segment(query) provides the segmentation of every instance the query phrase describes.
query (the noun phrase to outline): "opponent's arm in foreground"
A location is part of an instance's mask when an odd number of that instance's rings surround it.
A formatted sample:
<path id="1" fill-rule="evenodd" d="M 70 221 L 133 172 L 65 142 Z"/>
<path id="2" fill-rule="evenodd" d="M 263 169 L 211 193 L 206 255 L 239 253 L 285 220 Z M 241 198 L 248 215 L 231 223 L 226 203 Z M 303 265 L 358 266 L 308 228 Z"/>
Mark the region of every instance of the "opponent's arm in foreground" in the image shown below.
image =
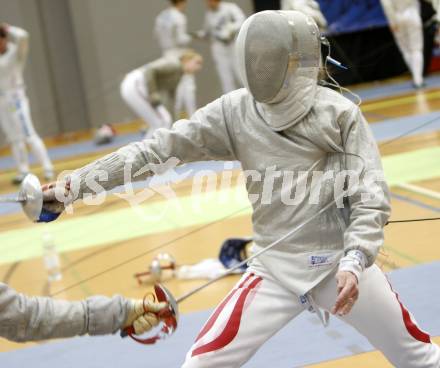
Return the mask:
<path id="1" fill-rule="evenodd" d="M 66 187 L 68 193 L 71 197 L 71 201 L 105 190 L 110 190 L 131 180 L 136 181 L 142 180 L 157 173 L 162 174 L 166 169 L 169 159 L 179 164 L 197 161 L 210 160 L 233 160 L 234 156 L 223 106 L 227 103 L 228 96 L 224 96 L 196 112 L 190 120 L 182 120 L 175 123 L 171 129 L 160 129 L 155 132 L 153 138 L 130 144 L 88 165 L 73 172 L 69 183 Z M 43 188 L 44 202 L 44 209 L 56 213 L 62 212 L 65 206 L 56 199 L 54 184 Z M 98 183 L 100 188 L 96 190 L 89 189 L 92 182 Z M 64 191 L 64 182 L 57 187 Z"/>
<path id="2" fill-rule="evenodd" d="M 360 277 L 364 269 L 373 265 L 384 240 L 384 233 L 383 229 L 387 222 L 391 211 L 389 199 L 389 191 L 385 181 L 378 148 L 367 122 L 358 108 L 356 107 L 349 118 L 342 126 L 342 135 L 346 156 L 346 168 L 357 178 L 350 178 L 351 184 L 353 179 L 359 181 L 359 186 L 349 193 L 348 200 L 350 207 L 350 213 L 349 224 L 344 234 L 345 257 L 341 260 L 337 276 L 338 288 L 338 297 L 332 313 L 344 315 L 350 311 L 358 297 L 359 292 L 357 286 Z"/>
<path id="3" fill-rule="evenodd" d="M 0 336 L 13 341 L 20 342 L 72 337 L 85 334 L 94 335 L 112 334 L 129 326 L 133 326 L 136 334 L 143 334 L 158 324 L 159 320 L 155 314 L 165 307 L 165 303 L 152 303 L 146 302 L 144 310 L 144 302 L 140 300 L 129 300 L 119 296 L 111 298 L 100 296 L 91 297 L 82 301 L 74 302 L 56 300 L 46 297 L 28 297 L 17 292 L 4 284 L 0 283 Z"/>

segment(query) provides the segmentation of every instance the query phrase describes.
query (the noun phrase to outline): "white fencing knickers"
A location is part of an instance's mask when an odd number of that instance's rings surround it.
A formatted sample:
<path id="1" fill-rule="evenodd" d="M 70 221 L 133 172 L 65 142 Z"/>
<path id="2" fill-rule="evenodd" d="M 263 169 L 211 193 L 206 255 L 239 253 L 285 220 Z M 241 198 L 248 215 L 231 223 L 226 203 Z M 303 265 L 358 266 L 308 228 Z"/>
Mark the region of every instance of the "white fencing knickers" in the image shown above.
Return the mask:
<path id="1" fill-rule="evenodd" d="M 144 73 L 140 70 L 136 70 L 129 73 L 124 79 L 121 85 L 120 91 L 123 99 L 133 111 L 149 125 L 149 129 L 145 137 L 145 138 L 149 138 L 153 135 L 154 131 L 160 128 L 170 128 L 172 124 L 172 117 L 166 108 L 162 105 L 157 106 L 155 109 L 148 100 L 148 93 L 144 78 Z"/>
<path id="2" fill-rule="evenodd" d="M 46 177 L 51 178 L 53 174 L 53 167 L 46 148 L 43 142 L 36 132 L 34 128 L 31 116 L 30 107 L 24 88 L 17 89 L 0 96 L 0 125 L 11 147 L 12 153 L 17 165 L 18 170 L 21 174 L 25 174 L 29 172 L 28 154 L 27 155 L 26 143 L 28 143 L 34 156 L 43 167 Z"/>
<path id="3" fill-rule="evenodd" d="M 217 308 L 203 328 L 187 356 L 183 368 L 226 368 L 239 367 L 246 363 L 263 344 L 290 321 L 304 311 L 306 307 L 297 296 L 284 287 L 266 271 L 259 262 L 255 262 L 230 293 Z M 359 285 L 360 295 L 358 300 L 350 313 L 341 319 L 352 326 L 367 338 L 374 347 L 380 350 L 393 365 L 400 368 L 440 368 L 440 348 L 430 342 L 430 337 L 418 327 L 412 316 L 403 305 L 380 269 L 375 265 L 366 270 L 362 276 Z M 333 273 L 314 289 L 311 294 L 316 305 L 328 311 L 333 307 L 337 296 L 336 280 Z"/>
<path id="4" fill-rule="evenodd" d="M 418 6 L 410 7 L 401 12 L 395 14 L 395 23 L 397 28 L 393 33 L 397 44 L 410 71 L 411 72 L 414 84 L 419 87 L 423 84 L 423 71 L 424 63 L 423 48 L 424 44 L 423 37 L 423 27 L 421 17 L 419 11 Z"/>
<path id="5" fill-rule="evenodd" d="M 237 69 L 235 59 L 235 41 L 227 44 L 217 41 L 213 41 L 211 47 L 212 56 L 216 66 L 218 74 L 221 84 L 223 93 L 225 94 L 232 91 L 237 89 L 238 87 L 237 81 L 240 80 Z"/>

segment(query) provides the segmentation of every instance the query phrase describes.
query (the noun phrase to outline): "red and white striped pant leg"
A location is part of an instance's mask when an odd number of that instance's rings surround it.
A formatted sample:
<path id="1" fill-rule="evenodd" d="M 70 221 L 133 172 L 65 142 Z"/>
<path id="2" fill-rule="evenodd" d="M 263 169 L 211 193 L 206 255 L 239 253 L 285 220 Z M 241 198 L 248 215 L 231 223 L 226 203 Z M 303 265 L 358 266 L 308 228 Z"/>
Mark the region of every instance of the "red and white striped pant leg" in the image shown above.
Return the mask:
<path id="1" fill-rule="evenodd" d="M 401 368 L 440 368 L 440 350 L 438 346 L 432 343 L 428 334 L 420 329 L 412 316 L 401 302 L 389 283 L 386 277 L 378 267 L 374 265 L 366 270 L 362 276 L 359 285 L 360 295 L 358 300 L 350 314 L 342 319 L 351 325 L 367 338 L 374 347 L 381 351 L 394 366 Z M 316 289 L 314 296 L 315 301 L 324 308 L 329 309 L 334 304 L 336 297 L 336 283 L 334 279 L 330 278 Z"/>
<path id="2" fill-rule="evenodd" d="M 269 278 L 259 276 L 252 273 L 246 273 L 235 287 L 216 309 L 202 329 L 187 356 L 183 368 L 226 368 L 240 367 L 251 358 L 261 345 L 289 322 L 293 318 L 304 310 L 297 296 L 290 292 L 274 281 Z"/>

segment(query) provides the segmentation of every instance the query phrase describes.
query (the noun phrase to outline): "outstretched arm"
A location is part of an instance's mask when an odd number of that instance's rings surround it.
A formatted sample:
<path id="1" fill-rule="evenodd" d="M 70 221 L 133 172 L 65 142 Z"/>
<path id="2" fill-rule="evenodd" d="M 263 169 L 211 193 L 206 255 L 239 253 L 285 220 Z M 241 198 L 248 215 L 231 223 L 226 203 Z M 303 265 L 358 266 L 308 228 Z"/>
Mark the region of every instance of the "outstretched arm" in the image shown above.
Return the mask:
<path id="1" fill-rule="evenodd" d="M 214 160 L 233 160 L 234 156 L 224 110 L 224 96 L 196 112 L 190 120 L 182 120 L 175 123 L 172 129 L 160 129 L 155 132 L 153 138 L 130 144 L 88 165 L 73 172 L 71 176 L 72 184 L 70 188 L 75 199 L 80 198 L 87 194 L 97 194 L 90 189 L 88 183 L 95 181 L 101 186 L 97 191 L 110 190 L 131 180 L 136 181 L 143 180 L 167 166 L 167 161 L 172 160 L 180 164 L 197 161 Z M 55 199 L 55 191 L 45 187 L 44 193 L 45 199 L 45 210 L 61 212 L 55 208 L 59 204 Z"/>
<path id="2" fill-rule="evenodd" d="M 92 297 L 82 301 L 74 302 L 65 301 L 44 297 L 28 297 L 17 292 L 4 284 L 0 283 L 0 336 L 13 341 L 20 342 L 72 337 L 85 334 L 94 335 L 112 334 L 128 326 L 134 325 L 136 333 L 141 334 L 158 324 L 158 318 L 153 314 L 164 308 L 163 304 L 150 304 L 148 308 L 150 313 L 146 313 L 143 308 L 143 301 L 132 301 L 119 296 L 111 298 L 100 296 Z"/>

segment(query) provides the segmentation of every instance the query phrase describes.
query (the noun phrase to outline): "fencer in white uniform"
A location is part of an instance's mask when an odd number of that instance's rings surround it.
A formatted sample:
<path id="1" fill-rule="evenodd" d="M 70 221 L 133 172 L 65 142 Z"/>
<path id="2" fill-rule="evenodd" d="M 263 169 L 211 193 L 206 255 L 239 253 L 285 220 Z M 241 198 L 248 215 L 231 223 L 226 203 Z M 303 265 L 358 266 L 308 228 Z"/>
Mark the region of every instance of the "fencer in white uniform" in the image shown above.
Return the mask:
<path id="1" fill-rule="evenodd" d="M 171 6 L 161 12 L 157 17 L 155 22 L 154 33 L 164 56 L 179 56 L 180 53 L 189 47 L 192 39 L 187 30 L 187 20 L 185 12 L 187 0 L 171 0 Z"/>
<path id="2" fill-rule="evenodd" d="M 320 6 L 318 2 L 314 0 L 281 0 L 281 9 L 287 11 L 293 10 L 300 11 L 307 15 L 308 15 L 314 19 L 321 31 L 327 29 L 327 22 L 321 10 Z"/>
<path id="3" fill-rule="evenodd" d="M 111 298 L 100 296 L 91 297 L 82 301 L 72 302 L 43 297 L 29 297 L 17 292 L 5 284 L 0 283 L 0 336 L 9 340 L 19 342 L 34 341 L 78 336 L 83 335 L 96 335 L 113 334 L 129 326 L 133 326 L 136 335 L 141 335 L 156 326 L 160 322 L 155 314 L 165 307 L 165 303 L 153 303 L 148 301 L 127 299 L 121 296 L 115 296 Z"/>
<path id="4" fill-rule="evenodd" d="M 184 50 L 189 48 L 192 38 L 187 29 L 187 18 L 185 14 L 187 0 L 170 0 L 171 6 L 164 10 L 157 16 L 154 29 L 154 33 L 162 51 L 163 57 L 175 58 L 179 58 L 181 54 Z M 176 96 L 174 110 L 178 118 L 182 112 L 186 112 L 187 116 L 191 116 L 197 109 L 196 91 L 196 81 L 193 74 L 184 74 L 181 79 L 176 91 Z"/>
<path id="5" fill-rule="evenodd" d="M 198 54 L 192 51 L 184 51 L 178 58 L 163 57 L 145 65 L 127 74 L 121 85 L 121 96 L 131 109 L 148 124 L 149 128 L 145 137 L 149 139 L 158 128 L 170 128 L 173 120 L 171 115 L 165 106 L 173 106 L 175 100 L 176 92 L 179 88 L 180 82 L 184 75 L 193 75 L 201 69 L 203 61 L 202 57 Z"/>
<path id="6" fill-rule="evenodd" d="M 211 50 L 213 59 L 215 63 L 221 84 L 223 93 L 228 93 L 238 88 L 239 78 L 236 64 L 235 63 L 235 39 L 238 32 L 246 17 L 243 12 L 237 4 L 220 0 L 206 0 L 207 6 L 207 11 L 205 17 L 204 29 L 200 31 L 196 34 L 201 38 L 209 38 L 211 42 Z"/>
<path id="7" fill-rule="evenodd" d="M 236 50 L 240 74 L 245 88 L 227 94 L 197 111 L 193 118 L 175 123 L 171 130 L 159 129 L 151 139 L 129 145 L 73 172 L 67 184 L 62 180 L 57 187 L 79 198 L 94 191 L 87 186 L 87 179 L 106 176 L 106 180 L 100 180 L 101 190 L 109 190 L 124 183 L 129 165 L 133 178 L 141 170 L 143 175 L 136 176 L 137 181 L 154 174 L 147 169 L 174 158 L 182 163 L 210 160 L 239 161 L 243 169 L 243 177 L 253 209 L 254 253 L 263 250 L 275 241 L 277 245 L 252 262 L 243 278 L 217 308 L 199 334 L 184 363 L 183 368 L 211 368 L 240 367 L 251 358 L 261 345 L 303 311 L 313 309 L 325 325 L 329 311 L 358 330 L 397 367 L 439 368 L 440 364 L 440 350 L 418 326 L 412 316 L 399 300 L 383 273 L 374 263 L 384 239 L 383 229 L 390 215 L 389 191 L 385 182 L 378 149 L 369 127 L 358 106 L 340 94 L 318 84 L 321 61 L 321 36 L 317 25 L 311 18 L 299 12 L 264 11 L 253 15 L 245 21 L 238 36 Z M 56 189 L 44 190 L 44 206 L 48 211 L 61 212 L 64 205 L 56 199 Z M 341 187 L 348 190 L 344 209 L 339 202 Z"/>
<path id="8" fill-rule="evenodd" d="M 414 86 L 418 88 L 422 87 L 424 83 L 423 75 L 424 61 L 423 49 L 424 43 L 423 26 L 420 11 L 420 4 L 418 0 L 381 0 L 382 6 L 388 20 L 395 39 L 412 76 Z"/>
<path id="9" fill-rule="evenodd" d="M 14 180 L 14 184 L 19 184 L 29 171 L 28 156 L 26 146 L 26 142 L 30 147 L 32 152 L 43 167 L 44 171 L 44 175 L 47 180 L 52 179 L 54 175 L 52 164 L 45 146 L 43 142 L 36 132 L 34 128 L 31 116 L 29 102 L 26 93 L 23 72 L 27 60 L 28 52 L 28 44 L 29 37 L 27 32 L 20 28 L 8 25 L 2 25 L 0 28 L 0 125 L 11 147 L 12 153 L 18 168 L 19 174 Z"/>

